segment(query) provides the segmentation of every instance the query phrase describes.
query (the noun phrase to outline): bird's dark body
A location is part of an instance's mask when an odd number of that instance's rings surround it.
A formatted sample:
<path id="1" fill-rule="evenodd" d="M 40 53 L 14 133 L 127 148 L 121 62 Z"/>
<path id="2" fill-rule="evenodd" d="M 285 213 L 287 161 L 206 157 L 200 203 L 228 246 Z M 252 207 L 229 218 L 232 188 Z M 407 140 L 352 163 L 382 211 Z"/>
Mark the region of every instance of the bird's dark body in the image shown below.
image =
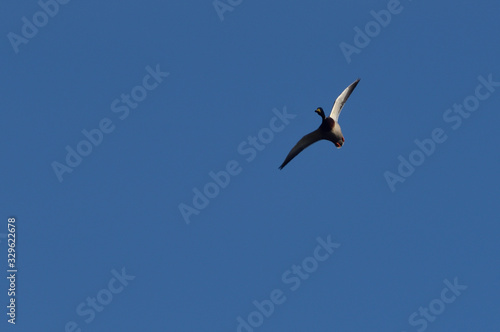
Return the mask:
<path id="1" fill-rule="evenodd" d="M 320 130 L 326 131 L 330 131 L 334 128 L 335 124 L 335 121 L 330 117 L 324 119 L 320 126 Z"/>

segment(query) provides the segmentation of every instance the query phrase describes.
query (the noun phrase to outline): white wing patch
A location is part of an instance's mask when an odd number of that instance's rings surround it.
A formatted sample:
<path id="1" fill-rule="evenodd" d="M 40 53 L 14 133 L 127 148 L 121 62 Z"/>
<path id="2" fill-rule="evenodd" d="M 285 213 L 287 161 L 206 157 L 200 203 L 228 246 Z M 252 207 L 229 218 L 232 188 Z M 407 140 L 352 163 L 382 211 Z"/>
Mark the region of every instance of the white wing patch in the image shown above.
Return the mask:
<path id="1" fill-rule="evenodd" d="M 358 79 L 350 85 L 339 95 L 334 104 L 331 112 L 330 117 L 334 119 L 336 123 L 337 122 L 342 109 L 347 100 L 354 89 L 357 85 L 359 83 L 360 79 Z"/>

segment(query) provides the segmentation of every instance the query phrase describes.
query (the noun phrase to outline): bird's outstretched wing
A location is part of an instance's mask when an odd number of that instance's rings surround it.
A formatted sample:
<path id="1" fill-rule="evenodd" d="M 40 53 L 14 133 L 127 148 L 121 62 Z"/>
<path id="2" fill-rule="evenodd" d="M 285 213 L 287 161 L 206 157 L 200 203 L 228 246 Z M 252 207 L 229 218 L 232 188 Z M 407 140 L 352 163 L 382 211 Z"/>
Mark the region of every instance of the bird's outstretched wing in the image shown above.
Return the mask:
<path id="1" fill-rule="evenodd" d="M 338 119 L 342 109 L 347 100 L 354 89 L 357 85 L 359 83 L 360 79 L 358 79 L 350 85 L 339 95 L 334 104 L 331 112 L 330 117 L 336 121 L 334 122 L 338 122 Z"/>
<path id="2" fill-rule="evenodd" d="M 315 130 L 301 138 L 298 142 L 291 150 L 284 161 L 279 168 L 280 169 L 281 169 L 287 165 L 293 158 L 299 154 L 299 153 L 310 145 L 324 138 L 323 137 L 323 136 L 319 130 Z"/>

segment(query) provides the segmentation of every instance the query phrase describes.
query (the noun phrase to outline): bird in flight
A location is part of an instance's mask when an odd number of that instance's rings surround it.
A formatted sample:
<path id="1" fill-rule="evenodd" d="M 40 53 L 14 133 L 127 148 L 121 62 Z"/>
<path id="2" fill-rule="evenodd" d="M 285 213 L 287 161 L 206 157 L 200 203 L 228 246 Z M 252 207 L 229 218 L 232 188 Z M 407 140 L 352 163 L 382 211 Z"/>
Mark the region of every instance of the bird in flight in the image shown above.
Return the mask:
<path id="1" fill-rule="evenodd" d="M 333 106 L 330 116 L 326 117 L 323 108 L 319 107 L 314 111 L 322 118 L 322 122 L 318 129 L 302 137 L 289 153 L 279 168 L 280 170 L 287 165 L 293 158 L 310 145 L 322 139 L 328 140 L 335 144 L 337 148 L 341 148 L 345 141 L 338 120 L 341 111 L 350 95 L 361 79 L 358 79 L 348 86 L 337 98 Z"/>

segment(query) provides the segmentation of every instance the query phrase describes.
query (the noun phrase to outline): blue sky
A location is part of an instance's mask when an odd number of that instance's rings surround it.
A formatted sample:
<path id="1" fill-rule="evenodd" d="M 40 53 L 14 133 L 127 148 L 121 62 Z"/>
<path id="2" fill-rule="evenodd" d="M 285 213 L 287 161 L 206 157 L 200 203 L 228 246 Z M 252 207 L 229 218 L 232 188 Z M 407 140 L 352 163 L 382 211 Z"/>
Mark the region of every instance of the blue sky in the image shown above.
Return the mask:
<path id="1" fill-rule="evenodd" d="M 27 1 L 2 3 L 0 26 L 4 36 L 0 44 L 2 88 L 0 97 L 2 144 L 0 249 L 2 275 L 7 276 L 7 219 L 16 217 L 16 325 L 7 322 L 8 280 L 0 281 L 1 331 L 498 331 L 500 323 L 499 167 L 497 128 L 500 120 L 499 1 L 476 3 L 461 1 L 297 1 L 122 1 Z M 339 118 L 347 142 L 340 150 L 326 140 L 312 145 L 280 171 L 278 167 L 295 143 L 321 123 L 314 110 L 321 106 L 328 112 L 339 93 L 357 78 L 362 78 Z"/>

